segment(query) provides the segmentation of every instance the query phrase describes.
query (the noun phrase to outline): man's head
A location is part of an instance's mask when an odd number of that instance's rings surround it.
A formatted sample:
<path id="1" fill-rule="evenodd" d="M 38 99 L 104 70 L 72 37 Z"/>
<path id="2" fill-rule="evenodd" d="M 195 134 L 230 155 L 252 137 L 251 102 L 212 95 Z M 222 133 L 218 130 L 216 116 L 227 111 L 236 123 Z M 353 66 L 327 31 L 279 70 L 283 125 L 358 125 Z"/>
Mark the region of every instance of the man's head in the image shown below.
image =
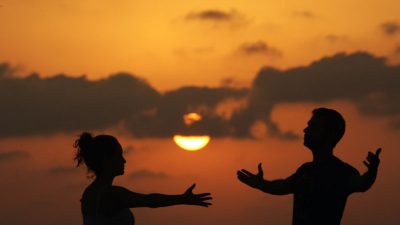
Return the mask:
<path id="1" fill-rule="evenodd" d="M 345 121 L 340 113 L 332 109 L 322 108 L 317 108 L 312 111 L 313 114 L 311 119 L 309 120 L 308 125 L 304 130 L 304 145 L 312 150 L 323 148 L 328 148 L 333 149 L 343 136 L 345 131 Z"/>

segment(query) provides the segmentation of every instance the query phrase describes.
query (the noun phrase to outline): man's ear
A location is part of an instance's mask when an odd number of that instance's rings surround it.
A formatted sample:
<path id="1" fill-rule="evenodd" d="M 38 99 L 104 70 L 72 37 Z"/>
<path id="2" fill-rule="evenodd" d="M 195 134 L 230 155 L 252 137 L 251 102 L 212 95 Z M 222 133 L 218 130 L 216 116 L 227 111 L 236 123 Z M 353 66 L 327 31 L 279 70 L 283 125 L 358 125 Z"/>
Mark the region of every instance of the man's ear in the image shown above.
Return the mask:
<path id="1" fill-rule="evenodd" d="M 327 135 L 327 138 L 332 147 L 334 147 L 336 144 L 336 136 L 334 131 L 332 130 L 330 130 Z"/>

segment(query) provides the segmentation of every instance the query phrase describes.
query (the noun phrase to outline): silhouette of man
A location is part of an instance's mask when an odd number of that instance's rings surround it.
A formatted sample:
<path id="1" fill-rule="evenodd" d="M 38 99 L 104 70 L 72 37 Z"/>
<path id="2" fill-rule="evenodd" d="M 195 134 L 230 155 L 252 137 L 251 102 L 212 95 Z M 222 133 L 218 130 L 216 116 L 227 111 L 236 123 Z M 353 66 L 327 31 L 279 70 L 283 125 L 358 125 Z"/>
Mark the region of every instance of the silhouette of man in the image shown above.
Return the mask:
<path id="1" fill-rule="evenodd" d="M 379 156 L 381 148 L 377 149 L 376 153 L 369 152 L 364 164 L 366 165 L 368 170 L 362 175 L 354 168 L 350 165 L 342 161 L 333 155 L 333 150 L 344 134 L 345 130 L 345 122 L 341 114 L 334 110 L 325 108 L 313 109 L 313 114 L 307 126 L 304 130 L 304 145 L 311 150 L 313 157 L 312 162 L 308 162 L 299 167 L 294 174 L 285 179 L 273 180 L 264 180 L 261 162 L 258 166 L 258 173 L 254 174 L 244 169 L 237 172 L 237 176 L 239 180 L 249 186 L 270 194 L 279 195 L 294 194 L 292 225 L 339 225 L 343 214 L 347 198 L 351 193 L 358 192 L 366 192 L 373 184 L 377 175 L 378 166 L 380 162 Z"/>

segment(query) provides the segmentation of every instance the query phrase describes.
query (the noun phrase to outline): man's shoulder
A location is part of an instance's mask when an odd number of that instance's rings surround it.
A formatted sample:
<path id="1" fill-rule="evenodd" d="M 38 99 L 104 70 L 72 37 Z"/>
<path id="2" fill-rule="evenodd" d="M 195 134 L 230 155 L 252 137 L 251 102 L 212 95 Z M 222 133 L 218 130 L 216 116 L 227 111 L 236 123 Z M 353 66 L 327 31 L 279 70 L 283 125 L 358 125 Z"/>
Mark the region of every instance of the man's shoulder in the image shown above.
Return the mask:
<path id="1" fill-rule="evenodd" d="M 343 172 L 353 174 L 359 174 L 358 170 L 351 165 L 345 162 L 338 158 L 336 158 L 336 166 L 342 170 Z"/>
<path id="2" fill-rule="evenodd" d="M 297 169 L 296 173 L 302 172 L 306 170 L 312 169 L 313 163 L 311 162 L 306 162 L 304 163 Z"/>
<path id="3" fill-rule="evenodd" d="M 336 157 L 334 159 L 327 164 L 324 165 L 328 166 L 324 168 L 327 168 L 329 170 L 333 170 L 337 172 L 340 171 L 343 173 L 350 174 L 359 174 L 358 170 L 349 164 Z M 305 162 L 297 169 L 296 173 L 302 173 L 308 171 L 312 171 L 319 168 L 319 167 L 314 164 L 316 163 L 310 162 Z"/>

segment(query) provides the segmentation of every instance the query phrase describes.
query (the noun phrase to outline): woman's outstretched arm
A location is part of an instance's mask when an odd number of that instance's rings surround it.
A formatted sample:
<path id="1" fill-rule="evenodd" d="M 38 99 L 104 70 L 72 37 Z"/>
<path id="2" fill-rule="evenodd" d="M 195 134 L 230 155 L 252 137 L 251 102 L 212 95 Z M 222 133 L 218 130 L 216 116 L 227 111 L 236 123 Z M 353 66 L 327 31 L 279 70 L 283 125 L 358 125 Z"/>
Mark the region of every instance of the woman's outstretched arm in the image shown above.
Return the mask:
<path id="1" fill-rule="evenodd" d="M 191 205 L 207 207 L 212 204 L 207 200 L 211 200 L 212 198 L 210 193 L 206 193 L 194 194 L 193 191 L 196 185 L 192 184 L 183 194 L 175 195 L 169 195 L 156 193 L 148 194 L 135 193 L 123 187 L 115 186 L 110 187 L 104 194 L 100 202 L 100 207 L 101 211 L 114 211 L 123 208 L 148 207 L 153 208 L 170 206 L 177 205 Z"/>

